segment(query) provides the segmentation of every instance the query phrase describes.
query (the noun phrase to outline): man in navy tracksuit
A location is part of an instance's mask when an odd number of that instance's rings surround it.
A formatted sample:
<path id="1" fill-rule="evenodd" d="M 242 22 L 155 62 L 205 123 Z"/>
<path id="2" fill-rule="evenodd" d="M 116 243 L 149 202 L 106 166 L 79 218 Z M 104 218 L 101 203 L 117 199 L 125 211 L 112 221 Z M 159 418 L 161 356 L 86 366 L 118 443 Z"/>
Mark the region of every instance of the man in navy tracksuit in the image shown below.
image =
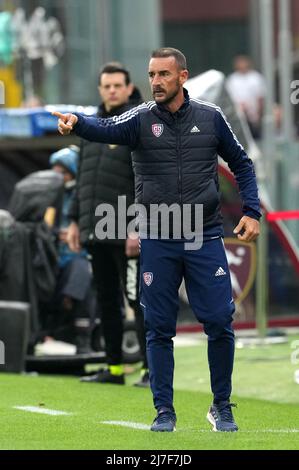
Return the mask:
<path id="1" fill-rule="evenodd" d="M 190 304 L 198 320 L 203 323 L 208 339 L 208 358 L 214 399 L 207 416 L 215 431 L 238 431 L 231 410 L 230 395 L 234 353 L 234 334 L 232 328 L 232 318 L 234 307 L 228 266 L 222 240 L 223 234 L 217 168 L 218 154 L 225 160 L 236 177 L 243 202 L 243 216 L 234 231 L 240 240 L 252 241 L 257 238 L 259 231 L 260 206 L 253 164 L 236 138 L 219 107 L 189 97 L 183 86 L 188 77 L 186 59 L 180 51 L 170 48 L 162 48 L 153 52 L 149 65 L 149 78 L 154 100 L 110 119 L 100 119 L 85 117 L 81 115 L 53 113 L 59 117 L 58 128 L 62 135 L 67 135 L 74 129 L 75 133 L 89 140 L 131 146 L 134 173 L 136 202 L 148 208 L 164 203 L 169 206 L 175 203 L 183 209 L 189 203 L 193 220 L 198 205 L 203 205 L 203 243 L 199 249 L 186 249 L 185 238 L 173 236 L 171 229 L 169 239 L 146 237 L 143 232 L 141 239 L 141 302 L 144 312 L 147 335 L 147 351 L 150 370 L 150 381 L 157 415 L 151 427 L 152 431 L 175 431 L 176 417 L 173 405 L 173 372 L 174 368 L 172 339 L 175 335 L 178 306 L 178 288 L 184 278 Z M 147 222 L 151 224 L 150 216 Z"/>

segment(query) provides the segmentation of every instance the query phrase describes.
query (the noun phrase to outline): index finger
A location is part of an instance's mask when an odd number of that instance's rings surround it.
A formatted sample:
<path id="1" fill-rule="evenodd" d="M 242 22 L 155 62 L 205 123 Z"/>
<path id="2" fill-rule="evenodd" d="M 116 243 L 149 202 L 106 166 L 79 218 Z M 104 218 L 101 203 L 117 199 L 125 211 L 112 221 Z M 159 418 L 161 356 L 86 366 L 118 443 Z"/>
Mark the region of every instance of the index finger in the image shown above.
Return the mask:
<path id="1" fill-rule="evenodd" d="M 66 117 L 67 116 L 57 111 L 53 111 L 51 114 L 63 120 L 64 122 L 66 118 Z"/>
<path id="2" fill-rule="evenodd" d="M 240 232 L 244 227 L 244 221 L 241 220 L 235 228 L 234 227 L 233 233 L 236 234 Z"/>

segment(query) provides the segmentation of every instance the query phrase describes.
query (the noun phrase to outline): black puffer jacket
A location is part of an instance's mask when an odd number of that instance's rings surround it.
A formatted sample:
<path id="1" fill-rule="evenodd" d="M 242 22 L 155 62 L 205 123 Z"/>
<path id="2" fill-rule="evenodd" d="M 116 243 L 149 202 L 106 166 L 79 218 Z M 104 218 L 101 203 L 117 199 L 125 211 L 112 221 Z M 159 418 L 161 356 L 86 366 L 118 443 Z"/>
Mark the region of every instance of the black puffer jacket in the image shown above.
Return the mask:
<path id="1" fill-rule="evenodd" d="M 112 205 L 115 211 L 116 221 L 118 213 L 118 196 L 126 196 L 126 205 L 127 207 L 134 202 L 134 176 L 132 168 L 131 153 L 129 147 L 125 146 L 114 145 L 90 142 L 82 139 L 81 146 L 79 169 L 77 177 L 77 184 L 69 214 L 71 219 L 75 221 L 79 224 L 81 243 L 84 245 L 97 241 L 95 234 L 95 227 L 99 217 L 95 217 L 95 211 L 97 206 L 102 203 L 107 203 Z M 140 95 L 136 89 L 129 103 L 113 110 L 113 115 L 119 115 L 129 110 L 140 101 Z M 99 107 L 98 117 L 111 117 L 112 114 L 107 114 L 103 106 Z M 109 242 L 116 243 L 124 243 L 124 240 L 109 240 Z"/>

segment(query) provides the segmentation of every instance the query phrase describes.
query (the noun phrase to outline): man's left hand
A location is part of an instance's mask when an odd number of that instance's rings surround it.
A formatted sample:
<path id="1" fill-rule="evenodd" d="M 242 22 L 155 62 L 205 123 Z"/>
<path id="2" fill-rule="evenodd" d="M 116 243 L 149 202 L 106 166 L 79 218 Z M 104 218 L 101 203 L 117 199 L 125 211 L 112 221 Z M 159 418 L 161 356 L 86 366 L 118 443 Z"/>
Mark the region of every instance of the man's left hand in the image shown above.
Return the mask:
<path id="1" fill-rule="evenodd" d="M 234 234 L 238 234 L 237 236 L 239 240 L 247 242 L 250 242 L 256 240 L 260 232 L 260 225 L 258 221 L 248 216 L 243 216 L 240 220 L 239 224 L 238 224 L 234 230 Z"/>

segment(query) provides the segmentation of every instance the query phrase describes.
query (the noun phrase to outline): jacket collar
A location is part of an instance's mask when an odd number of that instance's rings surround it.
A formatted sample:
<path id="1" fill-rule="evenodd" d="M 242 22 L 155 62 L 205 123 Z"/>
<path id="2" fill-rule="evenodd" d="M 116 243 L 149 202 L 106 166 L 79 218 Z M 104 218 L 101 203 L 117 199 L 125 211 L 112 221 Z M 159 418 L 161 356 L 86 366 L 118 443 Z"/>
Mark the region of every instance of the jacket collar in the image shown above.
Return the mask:
<path id="1" fill-rule="evenodd" d="M 165 105 L 161 104 L 157 104 L 157 105 L 156 109 L 155 106 L 153 109 L 159 116 L 167 121 L 173 121 L 176 117 L 181 117 L 185 114 L 189 107 L 190 103 L 190 98 L 187 89 L 183 88 L 184 98 L 184 102 L 181 106 L 175 113 L 171 113 L 170 111 L 166 109 Z"/>

